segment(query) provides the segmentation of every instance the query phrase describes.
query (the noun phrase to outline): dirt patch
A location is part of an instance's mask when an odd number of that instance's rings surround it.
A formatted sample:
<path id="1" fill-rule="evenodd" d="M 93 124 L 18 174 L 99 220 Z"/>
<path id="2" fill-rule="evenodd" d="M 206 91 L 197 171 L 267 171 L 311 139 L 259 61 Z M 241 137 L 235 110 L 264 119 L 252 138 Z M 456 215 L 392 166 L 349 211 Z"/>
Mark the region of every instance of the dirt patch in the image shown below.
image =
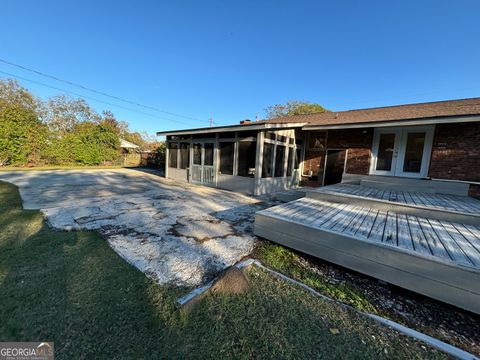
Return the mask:
<path id="1" fill-rule="evenodd" d="M 184 305 L 182 309 L 184 311 L 187 313 L 191 312 L 195 305 L 207 296 L 214 294 L 219 295 L 238 295 L 246 293 L 250 290 L 250 284 L 247 278 L 244 273 L 244 269 L 239 269 L 235 267 L 231 267 L 216 281 L 209 290 L 197 296 Z"/>
<path id="2" fill-rule="evenodd" d="M 226 271 L 224 275 L 213 285 L 210 291 L 216 294 L 220 294 L 237 295 L 248 292 L 250 288 L 250 285 L 247 279 L 242 270 L 234 267 Z"/>

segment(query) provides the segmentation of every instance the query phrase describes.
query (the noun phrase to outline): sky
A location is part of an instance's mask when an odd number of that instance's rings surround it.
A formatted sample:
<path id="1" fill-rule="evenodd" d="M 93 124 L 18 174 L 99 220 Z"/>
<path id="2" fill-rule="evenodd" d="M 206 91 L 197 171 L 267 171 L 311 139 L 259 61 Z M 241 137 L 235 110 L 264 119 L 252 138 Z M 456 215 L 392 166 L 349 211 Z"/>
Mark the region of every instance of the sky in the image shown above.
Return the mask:
<path id="1" fill-rule="evenodd" d="M 43 98 L 70 91 L 85 97 L 97 111 L 111 110 L 119 120 L 128 121 L 132 129 L 153 134 L 157 131 L 209 126 L 210 116 L 216 125 L 235 124 L 244 119 L 264 119 L 266 107 L 291 100 L 316 102 L 333 111 L 480 96 L 480 1 L 476 0 L 397 0 L 287 1 L 283 0 L 193 1 L 180 0 L 170 1 L 139 0 L 91 1 L 2 0 L 0 4 L 0 58 L 102 92 L 157 109 L 148 109 L 97 94 L 0 62 L 0 77 L 17 76 L 21 84 Z M 52 89 L 37 82 L 58 88 Z"/>

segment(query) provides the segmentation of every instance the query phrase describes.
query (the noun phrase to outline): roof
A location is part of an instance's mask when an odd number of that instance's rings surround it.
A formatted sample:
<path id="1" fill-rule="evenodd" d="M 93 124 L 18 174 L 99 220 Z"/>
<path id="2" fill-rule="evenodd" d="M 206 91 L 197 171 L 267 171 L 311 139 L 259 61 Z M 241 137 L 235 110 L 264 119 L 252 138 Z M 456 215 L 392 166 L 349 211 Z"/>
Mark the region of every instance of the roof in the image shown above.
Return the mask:
<path id="1" fill-rule="evenodd" d="M 198 134 L 207 133 L 227 132 L 240 131 L 260 130 L 269 129 L 282 129 L 289 128 L 302 127 L 306 123 L 289 122 L 285 121 L 281 123 L 271 123 L 267 121 L 253 121 L 242 124 L 238 124 L 215 127 L 198 128 L 179 130 L 164 131 L 155 133 L 157 136 L 166 135 Z"/>
<path id="2" fill-rule="evenodd" d="M 264 121 L 267 123 L 299 122 L 309 124 L 305 127 L 318 126 L 360 124 L 396 121 L 420 119 L 425 119 L 474 115 L 480 115 L 480 98 L 468 98 L 470 99 L 452 100 L 422 103 L 382 107 L 334 112 L 328 112 L 303 115 L 286 116 Z"/>
<path id="3" fill-rule="evenodd" d="M 121 144 L 120 145 L 121 148 L 130 148 L 137 149 L 141 148 L 139 146 L 135 144 L 130 142 L 123 139 L 120 139 Z"/>
<path id="4" fill-rule="evenodd" d="M 480 97 L 474 98 L 421 103 L 362 109 L 301 115 L 285 116 L 269 120 L 252 121 L 241 125 L 237 124 L 227 126 L 159 132 L 156 135 L 173 135 L 188 134 L 265 129 L 270 128 L 286 128 L 301 127 L 306 130 L 338 128 L 409 125 L 476 121 L 480 121 Z"/>

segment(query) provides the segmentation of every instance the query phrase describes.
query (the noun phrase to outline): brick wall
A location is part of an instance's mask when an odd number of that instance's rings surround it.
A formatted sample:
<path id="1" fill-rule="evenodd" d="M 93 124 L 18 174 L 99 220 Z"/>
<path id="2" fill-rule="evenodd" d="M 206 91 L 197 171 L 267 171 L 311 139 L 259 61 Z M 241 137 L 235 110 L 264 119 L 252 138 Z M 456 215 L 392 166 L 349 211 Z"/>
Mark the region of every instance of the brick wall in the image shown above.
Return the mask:
<path id="1" fill-rule="evenodd" d="M 303 172 L 306 174 L 312 173 L 312 177 L 303 179 L 303 184 L 307 184 L 310 186 L 321 186 L 322 182 L 324 167 L 326 143 L 327 139 L 327 131 L 315 131 L 308 133 L 306 145 L 304 165 Z"/>
<path id="2" fill-rule="evenodd" d="M 327 147 L 331 148 L 348 149 L 346 165 L 346 173 L 367 175 L 369 172 L 370 159 L 373 136 L 373 128 L 368 129 L 356 129 L 334 130 L 329 130 L 328 137 Z"/>
<path id="3" fill-rule="evenodd" d="M 304 178 L 302 184 L 312 186 L 318 186 L 322 185 L 326 150 L 327 148 L 334 149 L 348 149 L 346 164 L 346 172 L 354 174 L 368 174 L 369 170 L 370 156 L 373 137 L 373 129 L 347 129 L 343 130 L 329 130 L 327 136 L 326 132 L 313 132 L 309 134 L 309 139 L 305 153 L 304 172 L 306 175 L 310 170 L 314 176 L 310 179 Z"/>
<path id="4" fill-rule="evenodd" d="M 445 124 L 437 125 L 436 128 L 430 165 L 429 176 L 441 179 L 460 180 L 480 182 L 480 123 L 462 123 L 458 124 Z"/>

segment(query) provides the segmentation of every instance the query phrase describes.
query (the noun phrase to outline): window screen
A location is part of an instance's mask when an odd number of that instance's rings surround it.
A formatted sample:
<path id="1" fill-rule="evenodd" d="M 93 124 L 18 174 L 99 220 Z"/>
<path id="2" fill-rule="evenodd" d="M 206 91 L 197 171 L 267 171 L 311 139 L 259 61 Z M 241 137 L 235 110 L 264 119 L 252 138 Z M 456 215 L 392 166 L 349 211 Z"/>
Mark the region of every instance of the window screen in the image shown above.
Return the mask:
<path id="1" fill-rule="evenodd" d="M 288 177 L 292 175 L 292 167 L 293 163 L 292 162 L 293 158 L 295 155 L 295 149 L 292 147 L 289 148 L 289 149 L 287 161 L 287 172 L 286 176 Z"/>
<path id="2" fill-rule="evenodd" d="M 256 147 L 256 141 L 239 141 L 238 166 L 238 176 L 254 177 L 255 169 Z"/>
<path id="3" fill-rule="evenodd" d="M 285 146 L 281 145 L 277 145 L 276 149 L 275 166 L 275 177 L 283 177 L 284 175 L 285 155 L 285 150 L 286 150 Z"/>
<path id="4" fill-rule="evenodd" d="M 184 143 L 180 143 L 180 169 L 185 169 L 189 167 L 189 157 L 190 153 L 189 148 L 189 144 Z"/>
<path id="5" fill-rule="evenodd" d="M 202 145 L 198 143 L 194 143 L 196 144 L 193 144 L 193 164 L 197 165 L 201 165 L 201 149 Z"/>
<path id="6" fill-rule="evenodd" d="M 274 144 L 266 143 L 265 141 L 264 146 L 263 152 L 262 171 L 262 176 L 263 178 L 272 177 L 273 159 Z"/>
<path id="7" fill-rule="evenodd" d="M 221 142 L 219 143 L 220 155 L 220 172 L 223 174 L 233 175 L 234 150 L 234 142 Z"/>
<path id="8" fill-rule="evenodd" d="M 205 143 L 204 146 L 204 165 L 209 166 L 213 166 L 213 162 L 214 144 L 212 143 Z"/>
<path id="9" fill-rule="evenodd" d="M 178 143 L 172 142 L 174 143 L 169 143 L 169 167 L 173 168 L 177 168 L 177 159 L 178 147 Z"/>

